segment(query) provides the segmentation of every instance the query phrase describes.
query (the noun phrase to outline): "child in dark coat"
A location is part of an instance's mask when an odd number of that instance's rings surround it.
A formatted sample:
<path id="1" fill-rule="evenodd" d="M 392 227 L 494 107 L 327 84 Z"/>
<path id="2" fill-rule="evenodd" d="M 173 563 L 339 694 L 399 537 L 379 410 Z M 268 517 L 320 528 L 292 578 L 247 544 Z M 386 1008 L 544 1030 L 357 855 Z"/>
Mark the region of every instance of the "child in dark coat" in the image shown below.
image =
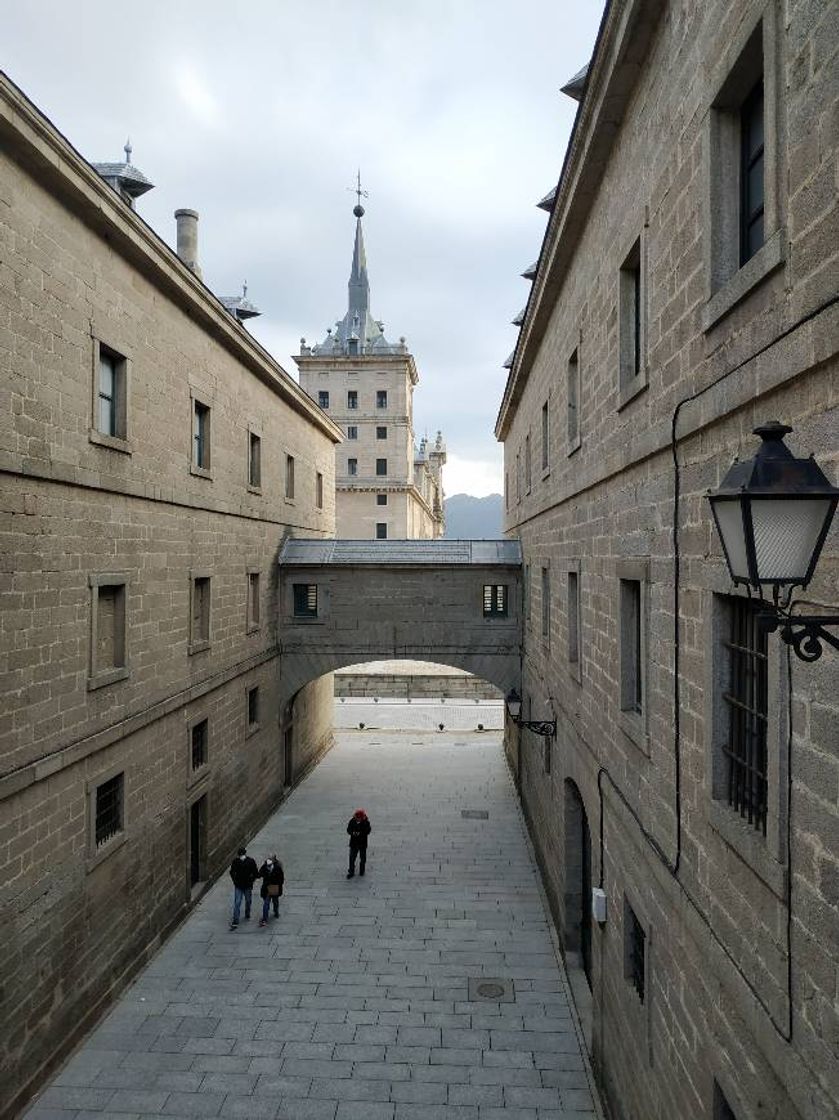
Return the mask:
<path id="1" fill-rule="evenodd" d="M 357 809 L 351 818 L 347 826 L 347 832 L 349 836 L 349 867 L 346 878 L 352 878 L 355 873 L 356 858 L 359 857 L 359 874 L 364 877 L 365 871 L 368 836 L 371 831 L 371 823 L 364 809 Z"/>
<path id="2" fill-rule="evenodd" d="M 263 901 L 262 917 L 259 924 L 262 927 L 266 925 L 269 917 L 269 910 L 273 903 L 273 911 L 275 919 L 279 917 L 279 898 L 283 893 L 284 875 L 283 867 L 275 853 L 268 857 L 259 870 L 258 875 L 262 880 L 260 894 Z"/>

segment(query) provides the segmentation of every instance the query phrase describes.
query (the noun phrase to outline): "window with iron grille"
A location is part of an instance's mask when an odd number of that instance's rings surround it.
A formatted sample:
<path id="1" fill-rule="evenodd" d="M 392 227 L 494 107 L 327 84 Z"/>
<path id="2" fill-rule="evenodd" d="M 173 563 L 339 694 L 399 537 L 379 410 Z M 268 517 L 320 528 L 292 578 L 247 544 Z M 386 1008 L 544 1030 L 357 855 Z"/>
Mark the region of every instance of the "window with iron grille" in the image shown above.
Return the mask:
<path id="1" fill-rule="evenodd" d="M 388 395 L 387 390 L 377 390 L 376 395 L 376 408 L 383 409 L 387 408 L 388 402 Z"/>
<path id="2" fill-rule="evenodd" d="M 629 902 L 625 900 L 624 913 L 624 975 L 635 990 L 641 1003 L 644 1004 L 646 983 L 646 934 Z"/>
<path id="3" fill-rule="evenodd" d="M 194 400 L 193 433 L 193 466 L 201 470 L 210 470 L 210 408 L 198 400 Z"/>
<path id="4" fill-rule="evenodd" d="M 766 632 L 757 621 L 763 604 L 746 599 L 732 598 L 729 602 L 730 627 L 728 640 L 725 644 L 728 654 L 728 684 L 723 696 L 728 709 L 728 738 L 722 749 L 727 763 L 727 799 L 730 806 L 758 831 L 766 836 L 768 790 L 767 785 L 768 641 Z"/>
<path id="5" fill-rule="evenodd" d="M 208 719 L 203 719 L 193 725 L 191 731 L 191 767 L 194 772 L 207 764 L 208 757 Z"/>
<path id="6" fill-rule="evenodd" d="M 740 220 L 740 265 L 745 264 L 764 243 L 764 205 L 765 197 L 764 174 L 764 86 L 762 77 L 744 101 L 740 111 L 741 181 Z"/>
<path id="7" fill-rule="evenodd" d="M 261 485 L 261 440 L 260 436 L 250 431 L 249 437 L 248 474 L 248 485 L 258 489 Z"/>
<path id="8" fill-rule="evenodd" d="M 124 774 L 121 772 L 98 786 L 95 795 L 95 844 L 98 849 L 123 830 Z"/>
<path id="9" fill-rule="evenodd" d="M 316 584 L 293 584 L 294 613 L 295 617 L 317 617 L 318 611 L 318 588 Z"/>
<path id="10" fill-rule="evenodd" d="M 483 617 L 503 617 L 507 615 L 507 585 L 499 584 L 483 585 Z"/>
<path id="11" fill-rule="evenodd" d="M 376 539 L 387 539 L 388 533 L 388 528 L 387 523 L 376 523 Z"/>
<path id="12" fill-rule="evenodd" d="M 348 390 L 347 395 L 347 408 L 350 410 L 356 410 L 358 407 L 358 392 L 355 390 Z"/>
<path id="13" fill-rule="evenodd" d="M 323 409 L 329 409 L 329 391 L 325 390 L 318 390 L 318 404 Z"/>

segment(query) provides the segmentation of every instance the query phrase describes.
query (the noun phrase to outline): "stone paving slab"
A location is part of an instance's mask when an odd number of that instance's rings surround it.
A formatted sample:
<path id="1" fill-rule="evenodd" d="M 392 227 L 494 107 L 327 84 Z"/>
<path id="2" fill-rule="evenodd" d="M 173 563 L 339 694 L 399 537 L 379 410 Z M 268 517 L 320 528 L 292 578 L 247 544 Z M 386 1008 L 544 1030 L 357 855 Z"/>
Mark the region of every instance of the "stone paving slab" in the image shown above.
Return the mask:
<path id="1" fill-rule="evenodd" d="M 228 928 L 232 892 L 226 876 L 213 888 L 25 1115 L 31 1120 L 80 1120 L 84 1117 L 243 1117 L 273 1120 L 576 1120 L 599 1116 L 534 866 L 497 734 L 373 732 L 341 732 L 336 746 L 248 846 L 258 861 L 277 850 L 286 868 L 286 888 L 278 919 L 259 929 L 259 909 L 234 932 Z M 366 876 L 346 880 L 346 821 L 358 804 L 366 807 L 373 824 Z M 514 982 L 513 1000 L 472 998 L 481 980 Z M 487 819 L 462 817 L 463 810 L 485 810 Z"/>

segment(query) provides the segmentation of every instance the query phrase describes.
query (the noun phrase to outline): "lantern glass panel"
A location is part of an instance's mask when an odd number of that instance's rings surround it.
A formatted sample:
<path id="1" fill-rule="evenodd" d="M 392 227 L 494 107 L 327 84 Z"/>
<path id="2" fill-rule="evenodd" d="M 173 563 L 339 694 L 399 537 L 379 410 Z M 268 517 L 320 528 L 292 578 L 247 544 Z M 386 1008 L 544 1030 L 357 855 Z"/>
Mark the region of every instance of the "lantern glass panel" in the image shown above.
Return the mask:
<path id="1" fill-rule="evenodd" d="M 831 510 L 832 498 L 805 498 L 804 497 L 752 499 L 751 506 L 758 580 L 762 583 L 783 582 L 802 583 L 806 580 L 825 520 Z"/>
<path id="2" fill-rule="evenodd" d="M 746 537 L 740 497 L 731 499 L 716 498 L 712 504 L 732 576 L 736 580 L 750 581 L 750 575 L 745 541 Z"/>

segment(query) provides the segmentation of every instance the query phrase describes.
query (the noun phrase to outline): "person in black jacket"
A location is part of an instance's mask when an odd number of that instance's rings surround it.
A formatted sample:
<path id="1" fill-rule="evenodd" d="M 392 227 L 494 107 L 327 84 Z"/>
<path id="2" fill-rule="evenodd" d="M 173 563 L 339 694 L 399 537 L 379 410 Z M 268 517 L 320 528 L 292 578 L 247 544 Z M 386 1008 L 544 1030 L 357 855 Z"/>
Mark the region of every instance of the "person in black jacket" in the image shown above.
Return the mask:
<path id="1" fill-rule="evenodd" d="M 260 893 L 263 901 L 262 916 L 259 924 L 261 928 L 267 924 L 270 908 L 273 903 L 274 918 L 279 918 L 279 898 L 282 894 L 284 882 L 284 872 L 283 867 L 276 854 L 272 854 L 259 869 L 258 876 L 263 880 Z"/>
<path id="2" fill-rule="evenodd" d="M 352 878 L 355 873 L 355 866 L 356 858 L 359 857 L 359 874 L 364 877 L 365 871 L 368 836 L 371 831 L 371 825 L 366 812 L 362 809 L 357 809 L 351 818 L 347 826 L 347 832 L 349 836 L 349 867 L 346 878 Z"/>
<path id="3" fill-rule="evenodd" d="M 255 880 L 258 876 L 257 865 L 254 859 L 246 854 L 246 849 L 242 847 L 232 862 L 229 873 L 234 885 L 234 894 L 233 911 L 230 930 L 235 930 L 239 925 L 241 906 L 243 899 L 245 904 L 244 920 L 249 920 L 251 912 L 252 896 L 252 889 Z"/>

